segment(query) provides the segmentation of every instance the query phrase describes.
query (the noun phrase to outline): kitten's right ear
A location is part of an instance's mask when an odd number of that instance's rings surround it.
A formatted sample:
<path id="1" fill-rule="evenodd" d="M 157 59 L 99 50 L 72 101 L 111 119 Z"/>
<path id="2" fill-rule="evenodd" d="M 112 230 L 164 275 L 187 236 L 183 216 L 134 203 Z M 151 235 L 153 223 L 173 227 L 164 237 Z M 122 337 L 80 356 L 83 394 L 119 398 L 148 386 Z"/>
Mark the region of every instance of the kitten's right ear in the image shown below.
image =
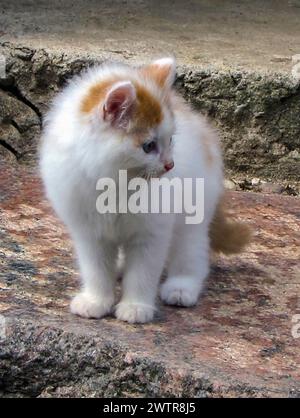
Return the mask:
<path id="1" fill-rule="evenodd" d="M 109 121 L 111 125 L 117 128 L 126 128 L 130 119 L 134 105 L 136 101 L 136 93 L 134 85 L 130 81 L 121 82 L 115 83 L 112 87 L 108 92 L 105 99 L 103 107 L 103 117 L 105 121 Z"/>
<path id="2" fill-rule="evenodd" d="M 141 68 L 142 74 L 151 78 L 162 88 L 171 88 L 175 80 L 176 76 L 176 63 L 174 58 L 170 57 L 159 59 Z"/>

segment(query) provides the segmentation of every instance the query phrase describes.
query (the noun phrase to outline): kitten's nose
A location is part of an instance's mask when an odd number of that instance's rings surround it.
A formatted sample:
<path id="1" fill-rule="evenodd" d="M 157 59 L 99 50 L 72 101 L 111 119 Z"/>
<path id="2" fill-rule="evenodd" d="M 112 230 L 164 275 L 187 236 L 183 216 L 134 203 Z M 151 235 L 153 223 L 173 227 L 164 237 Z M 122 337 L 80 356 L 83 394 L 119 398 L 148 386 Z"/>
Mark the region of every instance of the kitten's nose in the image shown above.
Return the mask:
<path id="1" fill-rule="evenodd" d="M 174 166 L 174 162 L 172 161 L 167 163 L 164 165 L 164 167 L 167 172 L 171 170 Z"/>

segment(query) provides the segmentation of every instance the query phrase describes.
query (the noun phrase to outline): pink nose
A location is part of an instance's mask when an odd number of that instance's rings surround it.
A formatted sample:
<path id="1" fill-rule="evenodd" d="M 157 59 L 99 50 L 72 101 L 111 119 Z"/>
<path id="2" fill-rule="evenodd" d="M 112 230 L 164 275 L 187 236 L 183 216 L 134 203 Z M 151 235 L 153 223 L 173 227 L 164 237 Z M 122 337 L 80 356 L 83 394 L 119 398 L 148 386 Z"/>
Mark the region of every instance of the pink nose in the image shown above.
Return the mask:
<path id="1" fill-rule="evenodd" d="M 171 170 L 174 166 L 174 162 L 172 161 L 173 162 L 166 163 L 164 166 L 164 167 L 167 172 Z"/>

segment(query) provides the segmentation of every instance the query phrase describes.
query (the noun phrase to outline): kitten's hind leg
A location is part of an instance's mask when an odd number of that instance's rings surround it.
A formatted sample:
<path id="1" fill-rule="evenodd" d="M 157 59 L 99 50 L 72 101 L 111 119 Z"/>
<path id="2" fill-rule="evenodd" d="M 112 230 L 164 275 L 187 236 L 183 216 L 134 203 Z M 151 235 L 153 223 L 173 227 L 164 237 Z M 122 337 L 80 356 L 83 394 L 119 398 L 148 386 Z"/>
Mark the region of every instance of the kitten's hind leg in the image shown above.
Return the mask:
<path id="1" fill-rule="evenodd" d="M 168 277 L 161 287 L 160 292 L 161 299 L 167 304 L 187 307 L 195 305 L 203 288 L 204 282 L 209 272 L 209 249 L 208 228 L 204 223 L 199 225 L 181 225 L 180 229 L 177 234 L 173 239 L 168 267 Z"/>
<path id="2" fill-rule="evenodd" d="M 80 316 L 88 318 L 100 318 L 110 313 L 114 304 L 115 298 L 114 294 L 115 278 L 115 267 L 117 248 L 111 244 L 101 241 L 101 245 L 92 231 L 77 231 L 73 236 L 77 252 L 82 282 L 82 289 L 73 299 L 70 306 L 71 312 Z"/>

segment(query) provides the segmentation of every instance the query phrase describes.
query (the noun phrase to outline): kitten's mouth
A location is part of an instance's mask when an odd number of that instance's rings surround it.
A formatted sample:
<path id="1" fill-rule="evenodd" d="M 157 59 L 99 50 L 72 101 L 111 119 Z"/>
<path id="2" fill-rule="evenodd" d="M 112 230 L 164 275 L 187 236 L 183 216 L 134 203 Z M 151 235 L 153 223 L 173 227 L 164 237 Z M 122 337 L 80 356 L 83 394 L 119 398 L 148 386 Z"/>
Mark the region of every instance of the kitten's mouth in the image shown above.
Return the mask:
<path id="1" fill-rule="evenodd" d="M 149 181 L 154 178 L 161 178 L 165 173 L 166 175 L 166 170 L 164 169 L 160 170 L 150 171 L 137 170 L 133 170 L 131 171 L 130 176 L 132 178 L 136 177 L 137 178 L 141 178 L 147 180 L 145 181 Z"/>
<path id="2" fill-rule="evenodd" d="M 166 172 L 165 170 L 162 170 L 158 171 L 154 171 L 145 173 L 145 177 L 147 181 L 151 179 L 157 178 L 161 178 Z"/>
<path id="3" fill-rule="evenodd" d="M 143 170 L 134 169 L 129 171 L 128 172 L 128 178 L 130 179 L 139 178 L 144 179 L 147 181 L 148 181 L 152 178 L 156 178 L 161 176 L 161 174 L 154 172 L 145 171 Z"/>
<path id="4" fill-rule="evenodd" d="M 148 173 L 144 173 L 141 177 L 147 181 L 149 181 L 154 178 L 160 178 L 161 176 L 161 174 L 157 173 L 152 173 L 152 172 L 150 173 L 146 172 Z"/>

